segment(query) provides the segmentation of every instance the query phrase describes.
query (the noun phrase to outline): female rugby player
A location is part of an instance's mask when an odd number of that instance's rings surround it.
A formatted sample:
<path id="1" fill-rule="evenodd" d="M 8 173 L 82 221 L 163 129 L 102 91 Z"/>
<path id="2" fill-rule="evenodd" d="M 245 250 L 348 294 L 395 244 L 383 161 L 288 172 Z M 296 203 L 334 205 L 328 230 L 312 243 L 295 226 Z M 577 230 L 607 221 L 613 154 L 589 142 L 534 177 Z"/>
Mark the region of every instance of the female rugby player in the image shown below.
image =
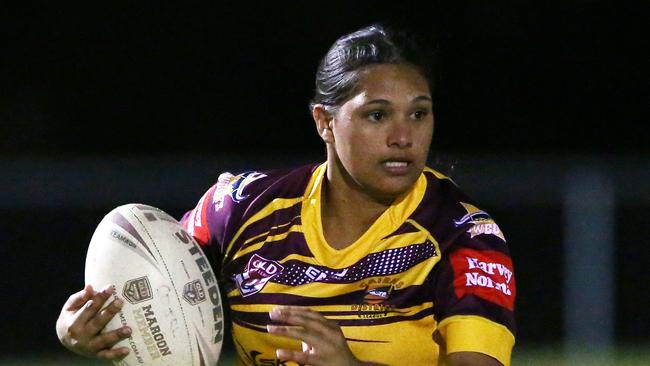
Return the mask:
<path id="1" fill-rule="evenodd" d="M 413 36 L 374 25 L 339 38 L 321 61 L 316 77 L 316 91 L 310 107 L 317 131 L 326 146 L 327 162 L 290 169 L 236 174 L 224 173 L 181 222 L 205 249 L 226 293 L 232 321 L 232 334 L 240 365 L 289 362 L 312 365 L 436 365 L 508 365 L 514 341 L 514 316 L 515 282 L 505 237 L 491 217 L 463 194 L 449 178 L 426 166 L 434 125 L 430 56 Z M 116 299 L 104 310 L 97 312 L 109 296 L 109 288 L 96 292 L 89 286 L 69 298 L 57 323 L 57 332 L 64 346 L 80 354 L 112 360 L 125 356 L 130 350 L 113 346 L 132 332 L 126 327 L 100 335 L 100 330 L 120 308 L 122 302 Z"/>

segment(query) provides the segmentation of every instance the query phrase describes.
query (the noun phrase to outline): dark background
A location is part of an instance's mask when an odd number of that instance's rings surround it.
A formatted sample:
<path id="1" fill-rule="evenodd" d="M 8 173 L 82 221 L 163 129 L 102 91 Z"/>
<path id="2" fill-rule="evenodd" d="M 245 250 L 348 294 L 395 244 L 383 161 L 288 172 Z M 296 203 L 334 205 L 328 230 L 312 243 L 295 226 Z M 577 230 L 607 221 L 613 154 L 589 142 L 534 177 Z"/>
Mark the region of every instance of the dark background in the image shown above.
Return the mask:
<path id="1" fill-rule="evenodd" d="M 434 154 L 504 154 L 510 156 L 551 155 L 610 156 L 645 156 L 650 151 L 646 129 L 648 110 L 648 31 L 641 26 L 649 17 L 640 2 L 586 1 L 556 2 L 513 1 L 412 3 L 404 2 L 337 5 L 321 2 L 297 7 L 231 3 L 178 5 L 25 5 L 3 9 L 0 67 L 0 157 L 6 169 L 20 169 L 24 159 L 52 159 L 59 162 L 80 157 L 170 156 L 177 157 L 240 155 L 255 161 L 256 156 L 324 157 L 322 144 L 316 134 L 306 106 L 312 96 L 314 72 L 321 57 L 338 36 L 377 21 L 409 27 L 425 36 L 439 51 L 440 59 L 435 105 L 436 129 L 433 144 Z M 3 301 L 2 354 L 61 351 L 54 334 L 54 321 L 66 297 L 82 287 L 84 250 L 97 223 L 114 206 L 106 203 L 86 206 L 6 207 L 1 209 Z M 520 342 L 559 342 L 562 338 L 561 287 L 548 285 L 561 283 L 561 209 L 556 203 L 523 206 L 512 203 L 489 207 L 512 242 L 524 245 L 513 249 L 519 284 L 518 314 Z M 647 296 L 637 293 L 643 286 L 633 281 L 644 273 L 644 265 L 627 264 L 615 273 L 623 279 L 617 290 L 617 341 L 648 340 Z M 637 215 L 646 206 L 625 206 L 616 209 L 619 265 L 632 256 L 645 263 L 649 258 L 640 244 L 649 236 L 647 216 Z M 199 199 L 200 189 L 187 196 L 187 205 L 164 207 L 177 216 Z M 531 241 L 530 228 L 535 228 L 535 248 L 524 246 Z M 623 320 L 629 316 L 638 319 L 632 324 Z M 212 171 L 217 167 L 195 167 Z M 516 229 L 526 226 L 528 233 Z"/>
<path id="2" fill-rule="evenodd" d="M 177 151 L 216 154 L 233 149 L 292 152 L 321 150 L 306 106 L 312 95 L 313 77 L 319 60 L 337 37 L 378 20 L 408 26 L 430 40 L 440 50 L 440 75 L 437 105 L 438 126 L 433 148 L 444 151 L 576 152 L 610 152 L 649 151 L 641 121 L 648 113 L 648 32 L 642 26 L 648 13 L 629 1 L 573 1 L 560 2 L 498 1 L 458 4 L 454 2 L 431 2 L 428 7 L 406 2 L 386 6 L 370 3 L 337 7 L 328 3 L 285 7 L 250 4 L 234 6 L 226 2 L 210 5 L 123 5 L 26 7 L 5 11 L 3 56 L 0 65 L 0 150 L 5 154 L 135 154 Z M 244 149 L 239 142 L 249 142 Z"/>

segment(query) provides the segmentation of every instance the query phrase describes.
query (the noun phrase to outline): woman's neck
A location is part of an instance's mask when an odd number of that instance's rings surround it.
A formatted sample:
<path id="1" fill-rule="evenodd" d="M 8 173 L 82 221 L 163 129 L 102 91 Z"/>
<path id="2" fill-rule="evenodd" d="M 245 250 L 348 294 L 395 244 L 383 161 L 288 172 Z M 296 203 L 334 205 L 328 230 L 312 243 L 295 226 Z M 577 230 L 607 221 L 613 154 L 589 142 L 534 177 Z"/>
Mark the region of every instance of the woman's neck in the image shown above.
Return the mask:
<path id="1" fill-rule="evenodd" d="M 349 177 L 343 177 L 340 171 L 328 165 L 327 176 L 323 183 L 321 194 L 321 215 L 324 235 L 329 245 L 336 249 L 342 249 L 354 243 L 376 220 L 390 205 L 394 199 L 379 199 L 366 192 L 354 182 L 350 181 Z"/>

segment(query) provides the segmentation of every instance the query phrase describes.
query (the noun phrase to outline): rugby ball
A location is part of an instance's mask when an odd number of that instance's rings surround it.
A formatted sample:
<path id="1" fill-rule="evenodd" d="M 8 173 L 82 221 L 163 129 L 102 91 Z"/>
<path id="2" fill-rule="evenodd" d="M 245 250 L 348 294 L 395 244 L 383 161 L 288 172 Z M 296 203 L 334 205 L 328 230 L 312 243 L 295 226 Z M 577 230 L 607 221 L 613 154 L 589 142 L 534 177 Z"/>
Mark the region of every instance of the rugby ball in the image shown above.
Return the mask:
<path id="1" fill-rule="evenodd" d="M 203 251 L 194 239 L 179 222 L 160 209 L 142 204 L 126 204 L 118 207 L 109 212 L 98 225 L 89 244 L 85 266 L 85 281 L 97 289 L 103 288 L 107 283 L 115 286 L 114 296 L 125 300 L 122 309 L 107 325 L 103 331 L 109 331 L 127 325 L 132 329 L 132 336 L 115 345 L 131 349 L 128 356 L 115 364 L 120 366 L 149 365 L 179 365 L 216 366 L 220 354 L 224 330 L 222 306 L 217 280 Z"/>

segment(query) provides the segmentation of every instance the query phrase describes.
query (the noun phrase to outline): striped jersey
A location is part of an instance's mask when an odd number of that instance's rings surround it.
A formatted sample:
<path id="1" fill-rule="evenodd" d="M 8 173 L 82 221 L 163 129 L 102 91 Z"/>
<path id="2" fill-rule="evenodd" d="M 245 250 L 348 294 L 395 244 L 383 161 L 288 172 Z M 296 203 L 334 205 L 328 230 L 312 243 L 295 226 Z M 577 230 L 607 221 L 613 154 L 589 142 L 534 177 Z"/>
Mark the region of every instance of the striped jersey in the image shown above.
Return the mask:
<path id="1" fill-rule="evenodd" d="M 268 312 L 278 305 L 296 305 L 308 307 L 338 323 L 354 355 L 359 359 L 393 365 L 429 365 L 444 364 L 443 355 L 460 351 L 480 352 L 491 356 L 508 366 L 514 341 L 514 303 L 516 292 L 512 264 L 504 235 L 491 217 L 475 205 L 450 179 L 430 168 L 425 169 L 410 191 L 399 197 L 353 244 L 339 250 L 330 247 L 324 238 L 321 219 L 321 192 L 327 164 L 313 164 L 293 169 L 220 175 L 216 184 L 207 191 L 194 209 L 185 214 L 181 222 L 204 248 L 226 293 L 232 322 L 232 333 L 240 365 L 291 364 L 276 360 L 276 348 L 301 350 L 301 341 L 268 334 L 265 326 L 271 323 Z"/>

